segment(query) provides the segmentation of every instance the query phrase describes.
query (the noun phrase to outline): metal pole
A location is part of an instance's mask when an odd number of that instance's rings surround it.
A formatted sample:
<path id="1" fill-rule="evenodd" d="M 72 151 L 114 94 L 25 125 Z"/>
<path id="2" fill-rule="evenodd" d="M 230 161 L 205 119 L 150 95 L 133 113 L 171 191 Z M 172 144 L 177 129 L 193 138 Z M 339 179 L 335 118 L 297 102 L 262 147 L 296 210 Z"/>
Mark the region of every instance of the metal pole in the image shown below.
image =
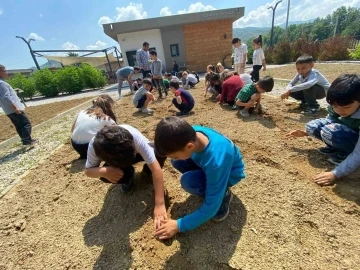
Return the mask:
<path id="1" fill-rule="evenodd" d="M 28 45 L 30 52 L 31 55 L 33 59 L 38 70 L 40 70 L 40 67 L 36 59 L 32 49 L 30 45 L 31 40 L 35 40 L 34 39 L 30 39 L 30 41 L 29 43 L 26 39 L 25 41 L 25 38 L 18 36 L 16 36 L 16 38 L 20 38 L 21 39 Z"/>
<path id="2" fill-rule="evenodd" d="M 121 67 L 118 54 L 117 52 L 117 48 L 114 46 L 115 51 L 117 60 L 118 62 L 119 70 Z"/>
<path id="3" fill-rule="evenodd" d="M 288 34 L 288 26 L 289 16 L 290 4 L 290 0 L 288 0 L 288 7 L 287 11 L 286 26 L 286 37 Z"/>
<path id="4" fill-rule="evenodd" d="M 113 75 L 112 67 L 111 67 L 109 59 L 107 54 L 105 50 L 104 52 L 106 56 L 109 67 L 110 68 L 111 76 Z"/>
<path id="5" fill-rule="evenodd" d="M 270 43 L 270 47 L 272 47 L 273 43 L 273 33 L 274 23 L 275 11 L 278 5 L 278 4 L 282 2 L 282 0 L 278 1 L 275 5 L 275 7 L 271 6 L 267 8 L 270 9 L 274 10 L 273 11 L 272 23 L 271 32 Z"/>
<path id="6" fill-rule="evenodd" d="M 336 20 L 334 32 L 333 36 L 335 37 L 336 35 L 337 30 L 338 26 L 338 21 L 339 17 L 337 14 L 336 19 Z"/>

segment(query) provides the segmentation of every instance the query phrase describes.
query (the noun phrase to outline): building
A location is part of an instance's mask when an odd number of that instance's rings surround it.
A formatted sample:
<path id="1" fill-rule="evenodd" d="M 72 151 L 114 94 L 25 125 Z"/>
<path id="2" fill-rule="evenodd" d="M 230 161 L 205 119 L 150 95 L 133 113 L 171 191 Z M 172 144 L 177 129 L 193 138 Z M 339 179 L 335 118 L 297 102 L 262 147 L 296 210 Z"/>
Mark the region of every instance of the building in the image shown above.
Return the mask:
<path id="1" fill-rule="evenodd" d="M 150 45 L 150 49 L 156 50 L 159 57 L 167 67 L 167 71 L 171 71 L 174 59 L 181 67 L 199 72 L 205 70 L 208 64 L 215 64 L 222 61 L 227 56 L 230 58 L 232 50 L 231 45 L 233 22 L 244 16 L 244 7 L 185 14 L 131 21 L 103 24 L 104 33 L 118 42 L 123 56 L 124 65 L 136 66 L 136 51 L 142 47 L 142 42 L 147 41 Z"/>
<path id="2" fill-rule="evenodd" d="M 28 77 L 36 70 L 34 69 L 8 69 L 7 71 L 9 79 L 10 78 L 11 78 L 15 76 L 16 74 L 20 74 L 26 77 Z"/>

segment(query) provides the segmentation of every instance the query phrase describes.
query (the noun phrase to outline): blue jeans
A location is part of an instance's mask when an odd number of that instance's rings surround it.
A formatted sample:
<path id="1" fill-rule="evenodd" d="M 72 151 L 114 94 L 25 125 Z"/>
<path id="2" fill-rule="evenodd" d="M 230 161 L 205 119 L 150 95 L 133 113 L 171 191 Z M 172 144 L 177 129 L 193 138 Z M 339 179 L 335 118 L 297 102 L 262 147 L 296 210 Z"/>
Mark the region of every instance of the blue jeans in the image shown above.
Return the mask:
<path id="1" fill-rule="evenodd" d="M 311 121 L 306 124 L 306 133 L 316 138 L 321 140 L 328 146 L 333 148 L 339 152 L 349 155 L 351 153 L 352 153 L 359 138 L 359 133 L 343 124 L 339 124 L 332 120 L 327 118 L 323 118 L 317 119 Z"/>

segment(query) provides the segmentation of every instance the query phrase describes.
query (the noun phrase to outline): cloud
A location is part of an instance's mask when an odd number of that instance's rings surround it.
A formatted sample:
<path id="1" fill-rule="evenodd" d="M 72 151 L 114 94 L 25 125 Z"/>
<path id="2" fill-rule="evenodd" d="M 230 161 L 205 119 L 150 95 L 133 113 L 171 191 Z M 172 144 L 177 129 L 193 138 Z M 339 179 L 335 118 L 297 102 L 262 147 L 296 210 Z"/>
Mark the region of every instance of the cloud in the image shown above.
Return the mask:
<path id="1" fill-rule="evenodd" d="M 37 41 L 44 41 L 44 38 L 40 36 L 36 33 L 30 33 L 29 37 L 27 38 L 29 39 L 33 39 Z"/>
<path id="2" fill-rule="evenodd" d="M 205 5 L 200 2 L 196 2 L 198 3 L 191 4 L 188 9 L 179 10 L 177 13 L 179 14 L 192 13 L 206 11 L 216 10 L 217 9 L 210 5 Z"/>
<path id="3" fill-rule="evenodd" d="M 94 44 L 96 45 L 90 45 L 86 46 L 86 49 L 91 50 L 96 50 L 105 48 L 106 44 L 107 45 L 106 43 L 99 40 Z"/>
<path id="4" fill-rule="evenodd" d="M 98 24 L 101 28 L 103 24 L 105 24 L 112 23 L 113 21 L 112 19 L 106 16 L 101 17 L 98 21 Z"/>
<path id="5" fill-rule="evenodd" d="M 161 9 L 160 12 L 160 16 L 168 16 L 172 15 L 172 12 L 169 7 L 165 7 Z"/>
<path id="6" fill-rule="evenodd" d="M 62 45 L 62 49 L 67 50 L 79 50 L 80 48 L 80 47 L 68 41 L 69 42 L 67 42 Z"/>
<path id="7" fill-rule="evenodd" d="M 124 7 L 117 7 L 116 10 L 117 14 L 116 19 L 117 22 L 123 21 L 136 20 L 143 19 L 147 18 L 147 12 L 145 11 L 143 11 L 143 5 L 140 3 L 136 3 L 130 2 L 130 4 L 128 6 Z"/>
<path id="8" fill-rule="evenodd" d="M 331 13 L 341 6 L 354 7 L 360 7 L 360 0 L 320 0 L 316 1 L 308 0 L 292 0 L 290 8 L 289 21 L 304 21 L 312 19 L 319 17 L 323 17 Z M 271 26 L 272 18 L 272 10 L 267 8 L 276 4 L 277 0 L 274 0 L 249 12 L 246 16 L 234 22 L 234 27 L 265 26 Z M 281 24 L 286 22 L 287 2 L 286 0 L 279 4 L 276 10 L 275 17 L 275 24 Z"/>

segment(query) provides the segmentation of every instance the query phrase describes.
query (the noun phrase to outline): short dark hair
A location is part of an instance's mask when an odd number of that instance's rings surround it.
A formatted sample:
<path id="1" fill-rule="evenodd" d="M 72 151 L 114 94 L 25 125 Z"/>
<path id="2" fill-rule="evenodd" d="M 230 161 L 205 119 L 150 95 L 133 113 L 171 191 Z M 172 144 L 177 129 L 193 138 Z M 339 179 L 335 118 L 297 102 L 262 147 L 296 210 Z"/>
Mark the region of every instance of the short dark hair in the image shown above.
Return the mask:
<path id="1" fill-rule="evenodd" d="M 142 81 L 142 78 L 137 78 L 136 81 Z"/>
<path id="2" fill-rule="evenodd" d="M 157 56 L 157 52 L 153 50 L 151 52 L 150 50 L 150 55 L 154 55 Z"/>
<path id="3" fill-rule="evenodd" d="M 151 73 L 147 73 L 146 76 L 146 78 L 151 80 L 152 78 L 152 74 Z"/>
<path id="4" fill-rule="evenodd" d="M 312 56 L 310 55 L 303 55 L 299 57 L 298 57 L 295 63 L 298 64 L 306 64 L 304 63 L 312 64 L 314 61 Z"/>
<path id="5" fill-rule="evenodd" d="M 266 76 L 262 78 L 257 82 L 257 85 L 266 92 L 271 92 L 274 86 L 274 81 L 272 77 L 270 76 Z"/>
<path id="6" fill-rule="evenodd" d="M 104 161 L 111 166 L 119 168 L 125 168 L 131 166 L 134 162 L 136 154 L 134 139 L 131 133 L 126 129 L 122 127 L 117 125 L 103 127 L 96 135 L 93 144 L 94 149 L 96 155 Z"/>
<path id="7" fill-rule="evenodd" d="M 134 66 L 134 70 L 136 70 L 140 71 L 141 70 L 138 66 Z"/>
<path id="8" fill-rule="evenodd" d="M 216 73 L 213 73 L 211 77 L 211 83 L 215 82 L 216 81 L 220 81 L 220 74 Z"/>
<path id="9" fill-rule="evenodd" d="M 237 38 L 233 38 L 232 40 L 232 44 L 235 44 L 241 41 L 240 39 L 236 37 Z"/>
<path id="10" fill-rule="evenodd" d="M 152 84 L 151 80 L 147 79 L 143 79 L 142 83 L 144 84 L 151 85 L 152 85 Z"/>
<path id="11" fill-rule="evenodd" d="M 329 104 L 332 105 L 337 104 L 335 105 L 344 106 L 348 105 L 356 101 L 360 101 L 360 79 L 359 75 L 355 74 L 343 74 L 336 78 L 332 83 L 329 89 L 328 88 L 326 99 Z"/>
<path id="12" fill-rule="evenodd" d="M 176 80 L 171 80 L 169 83 L 169 87 L 172 87 L 176 89 L 179 89 L 179 82 Z"/>
<path id="13" fill-rule="evenodd" d="M 188 143 L 196 141 L 196 133 L 192 126 L 187 122 L 183 119 L 178 117 L 171 116 L 162 119 L 157 125 L 155 131 L 155 136 L 154 143 L 157 154 L 161 156 L 166 156 L 173 153 L 183 150 Z"/>
<path id="14" fill-rule="evenodd" d="M 149 44 L 149 43 L 145 41 L 144 43 L 143 41 L 143 47 L 150 45 Z"/>

